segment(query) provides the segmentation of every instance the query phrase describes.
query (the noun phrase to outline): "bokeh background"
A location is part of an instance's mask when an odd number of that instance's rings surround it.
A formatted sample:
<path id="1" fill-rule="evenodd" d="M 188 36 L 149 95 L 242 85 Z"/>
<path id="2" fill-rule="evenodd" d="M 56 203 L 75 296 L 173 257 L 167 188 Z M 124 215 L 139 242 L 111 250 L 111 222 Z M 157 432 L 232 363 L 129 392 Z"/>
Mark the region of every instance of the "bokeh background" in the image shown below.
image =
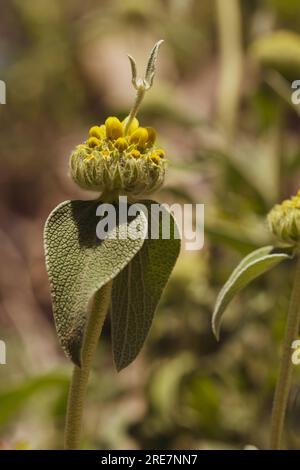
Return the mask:
<path id="1" fill-rule="evenodd" d="M 200 251 L 182 253 L 159 307 L 148 339 L 138 359 L 120 374 L 115 373 L 111 352 L 109 320 L 105 326 L 91 377 L 84 421 L 83 448 L 114 449 L 241 449 L 248 444 L 267 448 L 271 408 L 293 268 L 293 261 L 278 267 L 251 285 L 231 305 L 226 313 L 220 343 L 215 342 L 210 326 L 212 310 L 219 289 L 241 257 L 252 249 L 272 242 L 264 217 L 274 203 L 296 191 L 300 185 L 299 106 L 291 103 L 291 80 L 300 79 L 300 4 L 298 0 L 153 0 L 149 2 L 134 0 L 51 0 L 1 2 L 0 37 L 0 78 L 7 83 L 7 105 L 0 105 L 0 338 L 7 343 L 7 365 L 0 365 L 0 448 L 5 449 L 49 449 L 62 447 L 64 416 L 71 365 L 64 357 L 55 335 L 47 276 L 44 265 L 42 237 L 44 223 L 49 212 L 62 200 L 93 197 L 75 186 L 68 174 L 68 157 L 74 146 L 85 139 L 89 126 L 100 123 L 109 115 L 126 116 L 134 98 L 127 53 L 135 56 L 141 71 L 151 47 L 159 38 L 163 40 L 154 87 L 147 95 L 139 115 L 141 124 L 155 126 L 170 161 L 166 186 L 155 197 L 164 202 L 196 202 L 205 204 L 205 247 Z M 285 445 L 292 450 L 300 447 L 299 367 L 297 367 L 290 401 Z"/>

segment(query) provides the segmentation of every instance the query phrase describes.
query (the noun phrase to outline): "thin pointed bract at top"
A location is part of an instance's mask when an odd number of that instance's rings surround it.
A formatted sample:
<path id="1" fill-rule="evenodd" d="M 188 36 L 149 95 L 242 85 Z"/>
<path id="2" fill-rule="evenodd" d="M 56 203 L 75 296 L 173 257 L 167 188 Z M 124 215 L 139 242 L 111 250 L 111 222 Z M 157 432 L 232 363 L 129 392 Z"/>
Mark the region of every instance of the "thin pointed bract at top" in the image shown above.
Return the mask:
<path id="1" fill-rule="evenodd" d="M 137 90 L 142 87 L 143 87 L 147 90 L 152 87 L 155 74 L 156 70 L 156 65 L 159 49 L 164 40 L 159 40 L 154 46 L 151 51 L 147 64 L 144 76 L 143 78 L 137 78 L 137 68 L 135 59 L 130 55 L 128 55 L 131 67 L 132 79 L 133 86 Z"/>
<path id="2" fill-rule="evenodd" d="M 135 59 L 130 55 L 128 55 L 129 61 L 130 61 L 132 77 L 132 83 L 135 88 L 137 88 L 137 69 Z"/>
<path id="3" fill-rule="evenodd" d="M 136 116 L 144 97 L 146 92 L 152 87 L 156 69 L 156 65 L 157 61 L 158 53 L 160 46 L 164 41 L 160 39 L 154 46 L 151 51 L 148 59 L 146 69 L 143 77 L 138 77 L 137 72 L 137 68 L 135 59 L 129 54 L 128 57 L 130 62 L 132 78 L 132 84 L 136 91 L 136 98 L 132 108 L 128 116 L 125 120 L 125 134 L 126 136 Z"/>
<path id="4" fill-rule="evenodd" d="M 159 49 L 161 45 L 164 41 L 160 39 L 154 46 L 150 54 L 146 70 L 145 77 L 146 82 L 149 83 L 150 87 L 153 85 L 153 82 L 156 69 L 156 65 L 158 54 Z"/>

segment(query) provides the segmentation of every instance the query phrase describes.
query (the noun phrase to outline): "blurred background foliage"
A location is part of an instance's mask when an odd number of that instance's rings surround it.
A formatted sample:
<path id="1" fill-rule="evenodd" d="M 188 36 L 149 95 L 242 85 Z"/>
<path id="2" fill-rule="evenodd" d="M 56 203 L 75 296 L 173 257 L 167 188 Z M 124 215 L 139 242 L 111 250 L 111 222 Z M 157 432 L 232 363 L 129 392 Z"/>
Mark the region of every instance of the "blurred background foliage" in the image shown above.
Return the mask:
<path id="1" fill-rule="evenodd" d="M 265 215 L 275 202 L 295 192 L 299 188 L 300 165 L 299 127 L 300 108 L 291 103 L 291 80 L 300 79 L 300 4 L 298 0 L 154 0 L 147 2 L 132 0 L 12 1 L 1 3 L 0 36 L 0 78 L 7 83 L 7 105 L 1 106 L 0 231 L 0 338 L 7 342 L 7 366 L 0 366 L 0 448 L 5 449 L 61 448 L 68 383 L 72 368 L 61 352 L 55 335 L 42 244 L 43 225 L 49 212 L 62 200 L 90 197 L 75 187 L 68 175 L 68 157 L 73 147 L 84 139 L 88 128 L 110 115 L 126 116 L 133 99 L 127 53 L 132 54 L 142 66 L 149 50 L 157 39 L 164 38 L 154 87 L 147 96 L 139 116 L 142 125 L 155 125 L 170 162 L 166 186 L 156 197 L 165 202 L 196 202 L 205 204 L 205 247 L 199 252 L 183 252 L 159 307 L 150 335 L 141 355 L 132 365 L 119 374 L 115 373 L 110 350 L 110 326 L 107 320 L 92 374 L 85 417 L 83 446 L 87 448 L 134 449 L 240 449 L 249 443 L 262 448 L 267 447 L 270 413 L 288 300 L 293 262 L 281 266 L 250 286 L 228 309 L 219 344 L 212 336 L 210 324 L 213 305 L 220 287 L 242 255 L 263 244 L 272 242 L 265 223 Z M 300 448 L 299 369 L 295 368 L 295 380 L 289 411 L 286 444 L 289 448 Z"/>

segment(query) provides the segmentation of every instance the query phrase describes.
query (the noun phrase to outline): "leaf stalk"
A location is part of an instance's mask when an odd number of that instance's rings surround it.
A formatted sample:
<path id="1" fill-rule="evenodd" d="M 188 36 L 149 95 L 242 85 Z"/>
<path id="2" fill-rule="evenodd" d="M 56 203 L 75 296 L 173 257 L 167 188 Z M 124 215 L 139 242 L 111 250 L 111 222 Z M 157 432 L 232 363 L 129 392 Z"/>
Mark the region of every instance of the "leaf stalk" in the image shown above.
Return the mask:
<path id="1" fill-rule="evenodd" d="M 88 320 L 82 350 L 82 363 L 81 367 L 75 366 L 73 372 L 69 393 L 66 418 L 65 431 L 65 450 L 74 450 L 79 448 L 82 423 L 83 408 L 86 392 L 91 366 L 97 347 L 98 342 L 111 300 L 112 281 L 108 281 L 95 295 Z"/>
<path id="2" fill-rule="evenodd" d="M 292 291 L 285 334 L 283 342 L 283 346 L 282 355 L 280 363 L 279 374 L 274 397 L 271 421 L 271 425 L 270 448 L 273 450 L 279 450 L 282 446 L 282 438 L 290 389 L 291 389 L 293 365 L 291 357 L 291 350 L 293 341 L 298 337 L 300 322 L 300 256 L 298 255 L 297 265 L 294 280 L 293 290 Z"/>

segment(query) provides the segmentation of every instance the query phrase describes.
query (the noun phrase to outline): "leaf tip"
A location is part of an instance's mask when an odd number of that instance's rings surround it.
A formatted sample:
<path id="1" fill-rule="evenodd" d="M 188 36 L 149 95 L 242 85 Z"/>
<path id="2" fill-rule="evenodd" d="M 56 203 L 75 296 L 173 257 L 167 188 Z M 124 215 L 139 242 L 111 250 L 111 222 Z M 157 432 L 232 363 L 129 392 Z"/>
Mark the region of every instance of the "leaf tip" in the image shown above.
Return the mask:
<path id="1" fill-rule="evenodd" d="M 127 367 L 130 363 L 131 362 L 126 362 L 117 360 L 115 356 L 114 358 L 114 362 L 116 370 L 119 373 L 120 372 Z"/>
<path id="2" fill-rule="evenodd" d="M 217 342 L 219 342 L 220 338 L 220 327 L 215 324 L 214 319 L 212 323 L 212 328 L 213 334 Z"/>
<path id="3" fill-rule="evenodd" d="M 82 363 L 81 350 L 82 342 L 78 343 L 75 348 L 73 344 L 62 345 L 64 351 L 67 358 L 76 366 L 80 368 L 82 367 Z"/>

